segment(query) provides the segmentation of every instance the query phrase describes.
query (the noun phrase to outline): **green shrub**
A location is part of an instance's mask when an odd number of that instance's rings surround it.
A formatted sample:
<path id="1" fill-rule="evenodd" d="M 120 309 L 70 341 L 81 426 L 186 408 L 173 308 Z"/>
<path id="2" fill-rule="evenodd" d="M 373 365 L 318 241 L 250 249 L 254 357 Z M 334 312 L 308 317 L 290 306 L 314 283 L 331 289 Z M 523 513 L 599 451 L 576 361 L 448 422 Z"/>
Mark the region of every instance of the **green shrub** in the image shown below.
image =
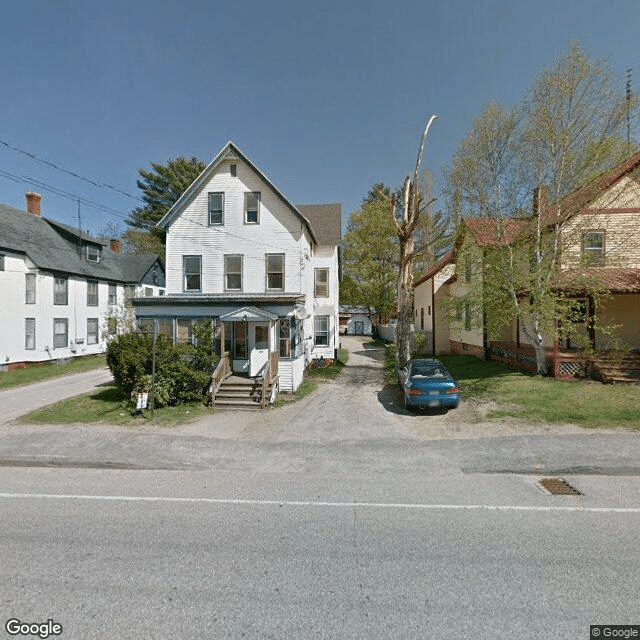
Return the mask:
<path id="1" fill-rule="evenodd" d="M 150 392 L 153 386 L 155 406 L 175 405 L 181 402 L 202 401 L 208 389 L 212 373 L 219 359 L 213 352 L 213 327 L 207 322 L 194 326 L 195 344 L 174 345 L 169 337 L 161 334 L 157 336 L 155 347 L 155 385 L 152 385 L 153 359 L 153 336 L 145 333 L 127 333 L 116 336 L 109 342 L 107 349 L 107 363 L 115 380 L 125 396 L 135 402 L 138 393 L 145 391 Z"/>

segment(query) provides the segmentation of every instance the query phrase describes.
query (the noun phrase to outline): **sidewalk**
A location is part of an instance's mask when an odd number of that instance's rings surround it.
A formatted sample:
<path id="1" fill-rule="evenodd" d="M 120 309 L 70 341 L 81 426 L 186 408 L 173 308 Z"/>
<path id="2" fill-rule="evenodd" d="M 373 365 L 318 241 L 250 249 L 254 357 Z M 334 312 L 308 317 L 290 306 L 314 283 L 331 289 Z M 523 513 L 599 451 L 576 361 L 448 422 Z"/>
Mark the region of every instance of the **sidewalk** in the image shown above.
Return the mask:
<path id="1" fill-rule="evenodd" d="M 44 381 L 8 389 L 0 391 L 0 424 L 7 424 L 29 412 L 56 402 L 63 399 L 90 392 L 113 379 L 111 373 L 107 367 L 80 373 L 67 375 L 49 379 Z"/>

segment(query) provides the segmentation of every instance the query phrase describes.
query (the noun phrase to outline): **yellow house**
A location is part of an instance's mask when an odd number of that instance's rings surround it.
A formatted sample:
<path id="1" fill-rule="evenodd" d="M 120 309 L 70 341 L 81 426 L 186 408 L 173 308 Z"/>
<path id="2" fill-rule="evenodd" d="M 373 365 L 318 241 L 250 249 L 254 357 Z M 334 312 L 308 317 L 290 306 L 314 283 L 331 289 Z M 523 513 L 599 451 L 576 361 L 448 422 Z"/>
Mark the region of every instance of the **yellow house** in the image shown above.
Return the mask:
<path id="1" fill-rule="evenodd" d="M 555 375 L 573 375 L 578 368 L 577 347 L 588 345 L 601 352 L 621 347 L 640 353 L 640 152 L 565 197 L 558 203 L 547 207 L 544 189 L 539 189 L 534 196 L 534 205 L 538 206 L 543 227 L 549 229 L 557 223 L 560 229 L 560 248 L 557 276 L 552 284 L 554 289 L 564 295 L 584 318 L 571 333 L 561 334 L 561 340 L 548 340 L 545 345 Z M 486 272 L 487 256 L 501 245 L 513 247 L 519 244 L 526 250 L 532 219 L 469 218 L 461 221 L 452 253 L 425 273 L 415 284 L 416 328 L 420 326 L 419 310 L 431 299 L 430 321 L 424 325 L 432 333 L 433 353 L 467 353 L 508 363 L 525 369 L 536 370 L 535 352 L 517 320 L 501 329 L 499 335 L 487 336 L 487 310 L 469 303 L 473 295 L 492 285 Z M 519 293 L 526 299 L 527 291 Z"/>

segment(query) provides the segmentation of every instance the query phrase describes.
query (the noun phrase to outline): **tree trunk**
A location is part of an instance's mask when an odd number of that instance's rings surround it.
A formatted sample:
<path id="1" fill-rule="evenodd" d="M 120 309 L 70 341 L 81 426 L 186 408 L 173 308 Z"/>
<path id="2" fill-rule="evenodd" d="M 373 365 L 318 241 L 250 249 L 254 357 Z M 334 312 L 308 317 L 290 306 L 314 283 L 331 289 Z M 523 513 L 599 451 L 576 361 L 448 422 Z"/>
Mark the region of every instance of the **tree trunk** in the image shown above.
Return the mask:
<path id="1" fill-rule="evenodd" d="M 413 290 L 412 256 L 413 250 L 413 239 L 404 237 L 400 239 L 400 266 L 398 282 L 398 318 L 396 330 L 396 360 L 399 367 L 404 366 L 411 356 L 410 342 L 411 334 L 411 326 L 413 319 L 413 302 L 412 298 Z"/>

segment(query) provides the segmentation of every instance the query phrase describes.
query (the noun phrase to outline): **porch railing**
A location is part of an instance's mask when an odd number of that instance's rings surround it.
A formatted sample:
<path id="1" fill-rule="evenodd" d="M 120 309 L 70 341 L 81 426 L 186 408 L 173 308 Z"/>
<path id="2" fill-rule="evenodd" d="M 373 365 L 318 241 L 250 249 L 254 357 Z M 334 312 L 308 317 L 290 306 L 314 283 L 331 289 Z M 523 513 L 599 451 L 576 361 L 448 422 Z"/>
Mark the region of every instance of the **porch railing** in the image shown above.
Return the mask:
<path id="1" fill-rule="evenodd" d="M 215 405 L 215 396 L 221 385 L 224 380 L 232 374 L 232 364 L 230 352 L 227 351 L 223 353 L 217 366 L 212 375 L 211 386 L 211 403 L 213 408 Z"/>
<path id="2" fill-rule="evenodd" d="M 268 394 L 273 384 L 277 383 L 278 375 L 279 352 L 273 351 L 270 355 L 264 369 L 262 384 L 261 405 L 263 409 L 267 407 L 269 400 Z"/>

